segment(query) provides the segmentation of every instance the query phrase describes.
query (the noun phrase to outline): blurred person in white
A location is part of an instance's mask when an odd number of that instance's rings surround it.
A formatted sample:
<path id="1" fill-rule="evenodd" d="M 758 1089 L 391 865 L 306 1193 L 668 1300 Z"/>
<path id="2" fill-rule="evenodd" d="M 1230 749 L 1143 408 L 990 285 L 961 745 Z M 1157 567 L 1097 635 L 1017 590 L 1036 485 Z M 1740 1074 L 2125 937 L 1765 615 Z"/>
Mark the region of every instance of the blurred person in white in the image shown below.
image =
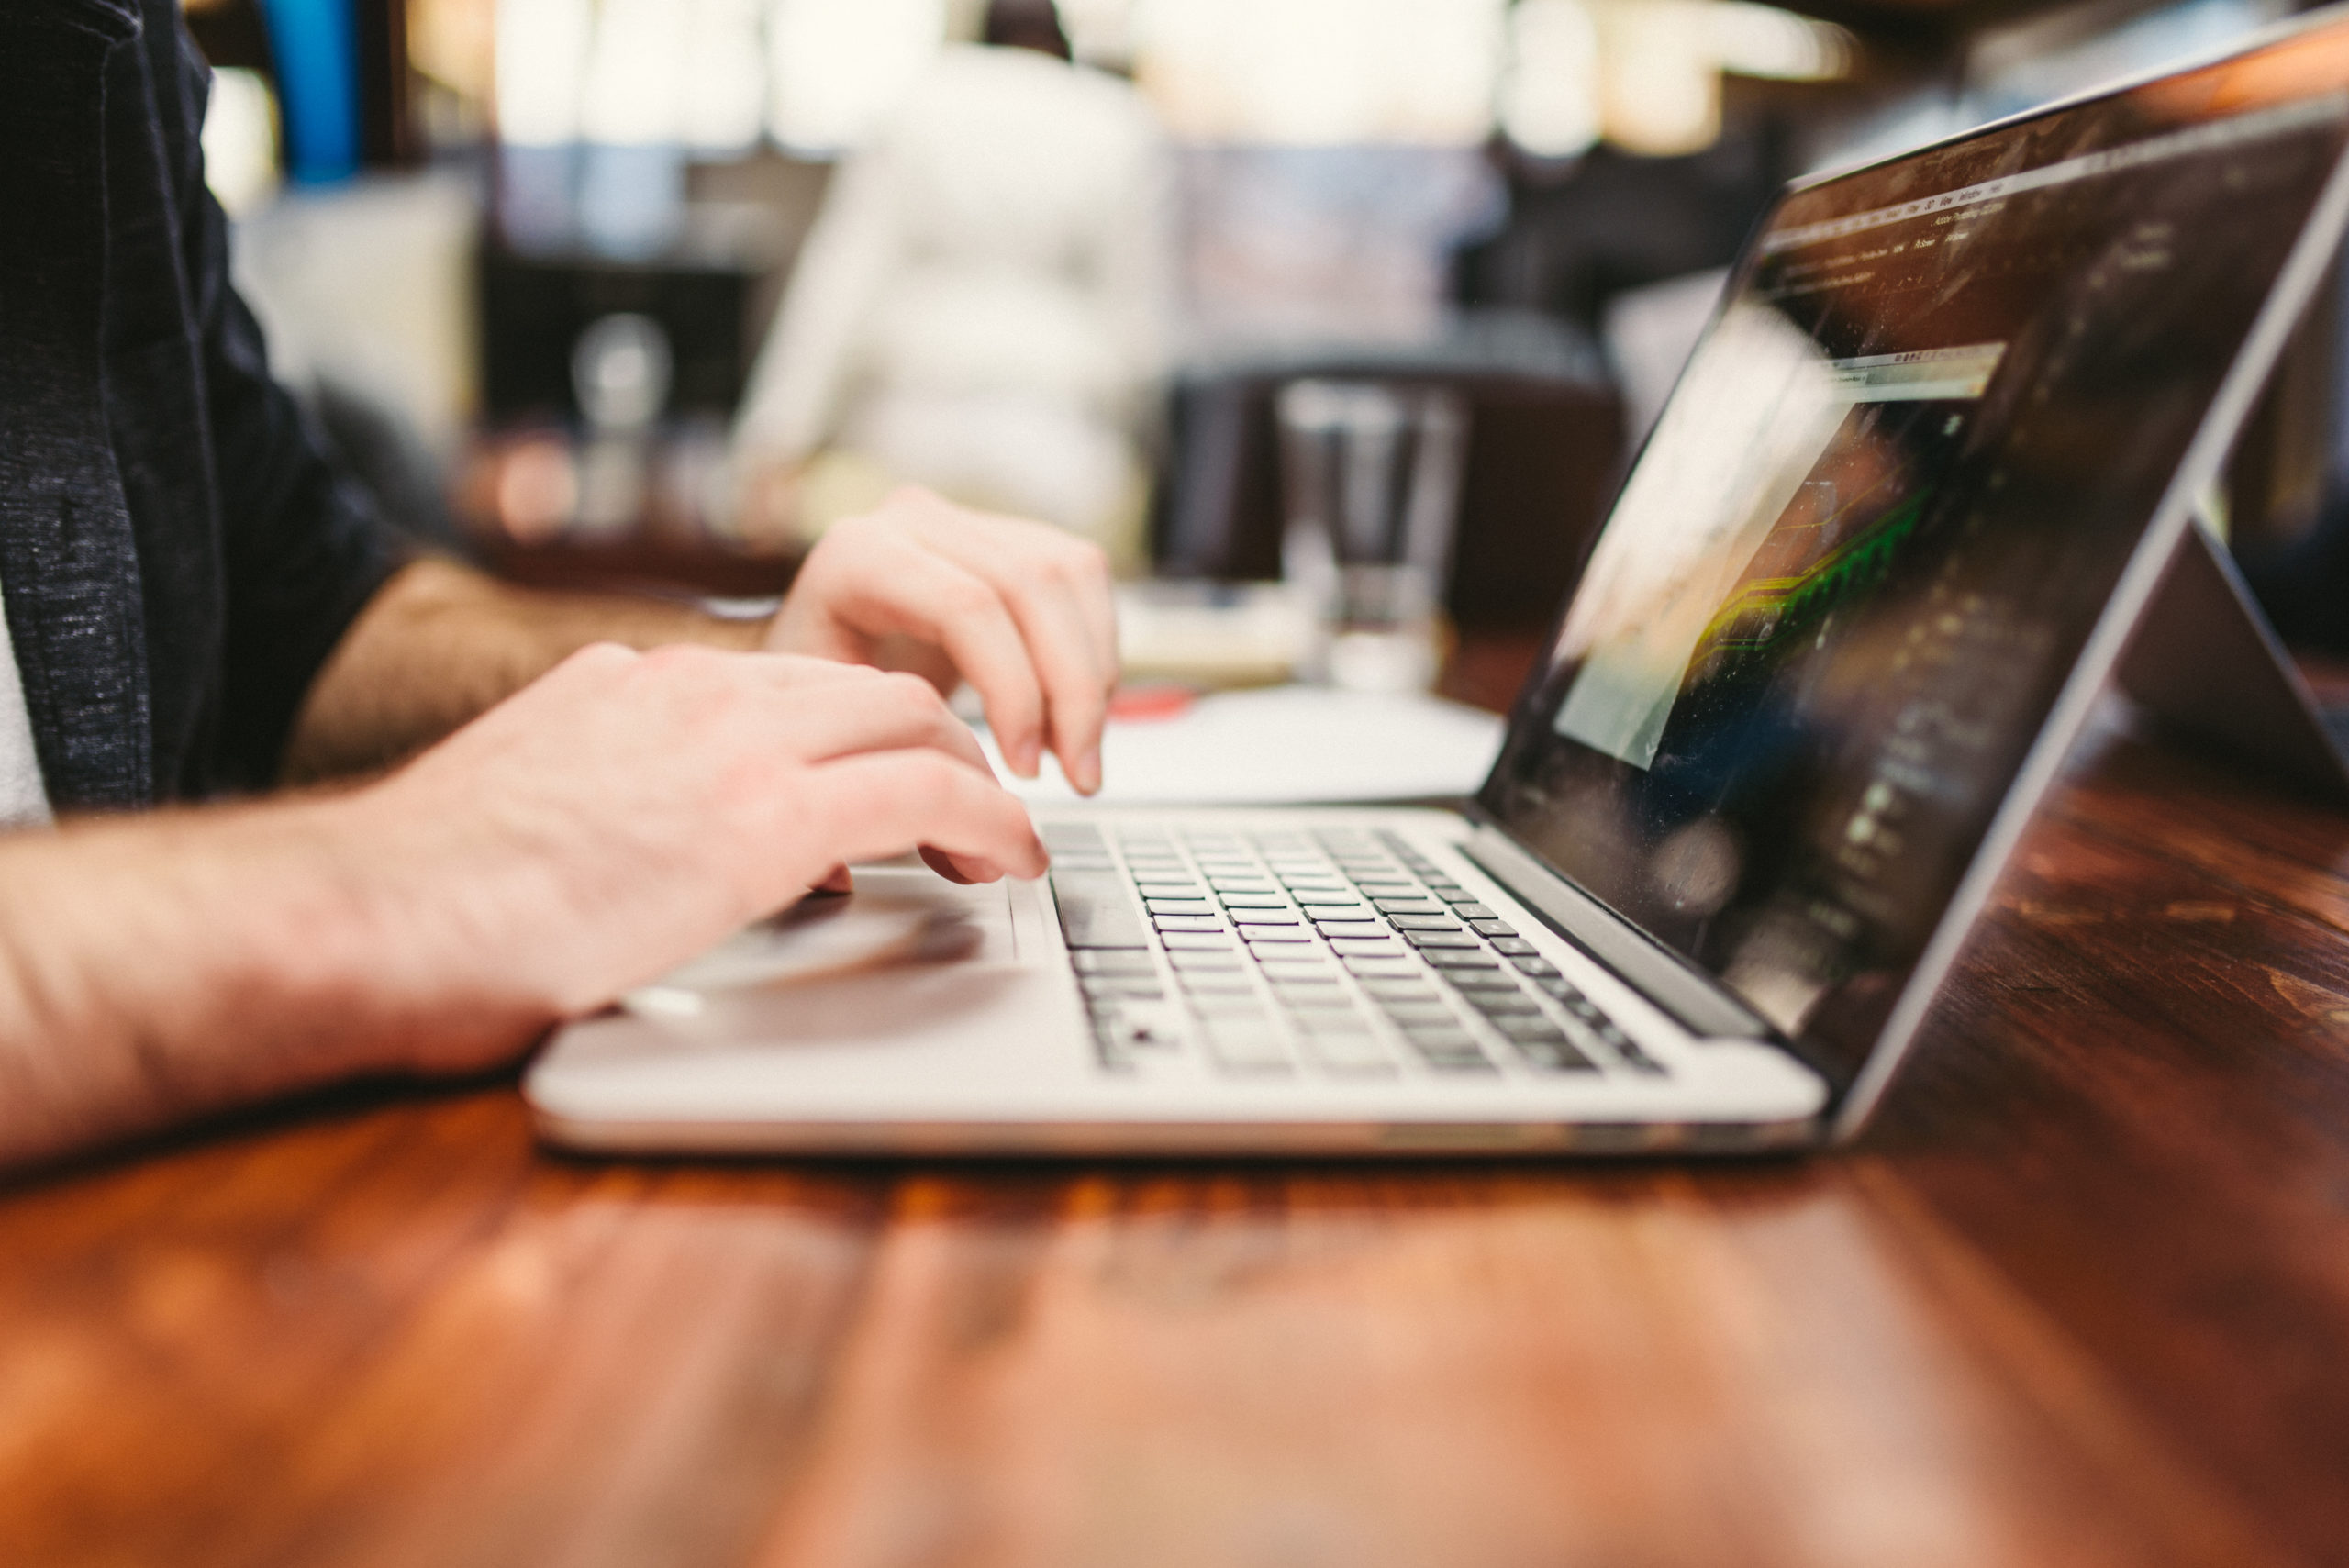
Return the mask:
<path id="1" fill-rule="evenodd" d="M 0 14 L 0 1169 L 50 1158 L 206 1113 L 353 1076 L 475 1073 L 509 1062 L 556 1021 L 600 1007 L 756 917 L 845 881 L 844 862 L 916 851 L 958 881 L 1041 874 L 1046 857 L 1030 824 L 925 673 L 970 679 L 1015 770 L 1031 773 L 1047 746 L 1090 787 L 1116 653 L 1107 562 L 1098 550 L 1044 525 L 976 514 L 909 490 L 827 536 L 771 620 L 736 624 L 656 602 L 527 591 L 405 549 L 334 466 L 267 367 L 258 327 L 228 283 L 226 219 L 205 191 L 197 139 L 208 79 L 171 0 L 8 0 Z"/>
<path id="2" fill-rule="evenodd" d="M 809 539 L 896 481 L 918 482 L 962 501 L 1041 518 L 1098 542 L 1123 564 L 1138 557 L 1146 480 L 1138 435 L 1146 395 L 1161 373 L 1169 248 L 1167 156 L 1154 117 L 1128 83 L 1074 64 L 1051 0 L 996 0 L 987 12 L 983 43 L 945 49 L 874 142 L 840 168 L 753 374 L 735 437 L 746 531 Z"/>

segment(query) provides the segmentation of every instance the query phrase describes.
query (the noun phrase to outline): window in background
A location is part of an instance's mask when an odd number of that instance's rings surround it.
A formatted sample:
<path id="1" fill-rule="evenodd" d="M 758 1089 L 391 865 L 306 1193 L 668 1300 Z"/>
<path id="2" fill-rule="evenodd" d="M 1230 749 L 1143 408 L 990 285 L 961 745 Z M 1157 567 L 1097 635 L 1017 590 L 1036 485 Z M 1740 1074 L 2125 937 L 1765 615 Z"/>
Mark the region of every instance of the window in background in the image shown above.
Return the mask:
<path id="1" fill-rule="evenodd" d="M 1599 139 L 1604 127 L 1600 113 L 1601 57 L 1598 30 L 1588 8 L 1578 0 L 1520 0 L 1510 12 L 1508 53 L 1497 100 L 1499 127 L 1513 144 L 1540 158 L 1576 157 Z"/>
<path id="2" fill-rule="evenodd" d="M 1827 81 L 1848 75 L 1854 62 L 1855 43 L 1842 28 L 1744 0 L 1588 0 L 1599 45 L 1601 117 L 1605 139 L 1626 150 L 1656 157 L 1694 153 L 1711 146 L 1720 136 L 1721 82 L 1724 74 L 1783 81 Z"/>
<path id="3" fill-rule="evenodd" d="M 798 152 L 829 152 L 860 145 L 896 105 L 946 38 L 947 7 L 941 0 L 774 0 L 767 19 L 768 95 L 767 129 L 777 144 Z"/>
<path id="4" fill-rule="evenodd" d="M 760 142 L 769 85 L 761 44 L 768 29 L 764 0 L 498 0 L 495 23 L 495 121 L 501 144 L 499 216 L 507 237 L 524 250 L 553 250 L 580 241 L 603 255 L 647 259 L 674 242 L 684 218 L 685 167 L 690 157 L 747 153 Z"/>
<path id="5" fill-rule="evenodd" d="M 406 32 L 408 64 L 414 75 L 416 118 L 428 149 L 453 149 L 477 144 L 486 131 L 487 110 L 495 93 L 496 0 L 407 0 Z"/>
<path id="6" fill-rule="evenodd" d="M 1464 146 L 1479 143 L 1489 131 L 1503 50 L 1504 0 L 1140 0 L 1133 17 L 1136 76 L 1178 139 L 1208 142 L 1294 146 L 1402 143 Z"/>
<path id="7" fill-rule="evenodd" d="M 210 101 L 201 136 L 207 183 L 223 208 L 233 217 L 242 217 L 264 206 L 276 191 L 281 180 L 276 103 L 273 92 L 260 72 L 244 67 L 216 70 Z"/>
<path id="8" fill-rule="evenodd" d="M 576 141 L 581 136 L 581 101 L 596 23 L 595 0 L 498 0 L 495 30 L 495 113 L 498 138 L 508 146 L 555 147 Z"/>
<path id="9" fill-rule="evenodd" d="M 761 140 L 767 105 L 765 72 L 761 51 L 764 23 L 764 0 L 696 0 L 683 29 L 681 57 L 683 69 L 679 124 L 683 140 L 698 157 L 738 155 L 755 148 Z"/>

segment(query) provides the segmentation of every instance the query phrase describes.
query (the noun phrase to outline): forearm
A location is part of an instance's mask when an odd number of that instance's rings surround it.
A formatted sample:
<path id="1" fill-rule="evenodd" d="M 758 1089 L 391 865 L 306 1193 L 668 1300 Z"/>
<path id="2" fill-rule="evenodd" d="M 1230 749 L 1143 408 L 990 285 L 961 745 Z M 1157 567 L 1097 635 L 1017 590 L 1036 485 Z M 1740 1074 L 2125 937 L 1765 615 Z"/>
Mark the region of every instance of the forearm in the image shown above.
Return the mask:
<path id="1" fill-rule="evenodd" d="M 617 642 L 641 649 L 688 641 L 737 650 L 757 646 L 762 625 L 723 620 L 686 606 L 642 597 L 552 592 L 504 584 L 451 562 L 426 559 L 403 569 L 369 604 L 314 683 L 289 743 L 284 774 L 296 783 L 380 768 L 430 743 L 509 695 L 590 642 Z"/>
<path id="2" fill-rule="evenodd" d="M 549 1000 L 518 995 L 488 971 L 463 917 L 431 884 L 440 857 L 397 842 L 401 824 L 370 819 L 365 803 L 347 796 L 161 815 L 0 839 L 0 1167 L 17 1165 L 338 1079 L 495 1057 L 526 1044 L 555 1014 Z"/>

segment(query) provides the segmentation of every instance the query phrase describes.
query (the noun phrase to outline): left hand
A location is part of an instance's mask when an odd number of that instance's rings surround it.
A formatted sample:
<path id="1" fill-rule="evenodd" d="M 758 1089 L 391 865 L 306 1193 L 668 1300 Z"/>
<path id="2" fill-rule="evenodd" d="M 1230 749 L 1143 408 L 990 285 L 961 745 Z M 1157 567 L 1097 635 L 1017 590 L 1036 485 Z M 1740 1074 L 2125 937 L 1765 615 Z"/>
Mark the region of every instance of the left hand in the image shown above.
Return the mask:
<path id="1" fill-rule="evenodd" d="M 1098 548 L 1046 525 L 970 510 L 917 487 L 895 491 L 876 511 L 832 526 L 810 553 L 765 636 L 766 650 L 934 673 L 941 662 L 976 689 L 1003 755 L 1015 773 L 1033 778 L 1048 744 L 1073 786 L 1088 795 L 1101 787 L 1100 740 L 1119 665 L 1108 562 Z M 891 651 L 888 645 L 902 639 L 916 645 L 911 658 Z"/>

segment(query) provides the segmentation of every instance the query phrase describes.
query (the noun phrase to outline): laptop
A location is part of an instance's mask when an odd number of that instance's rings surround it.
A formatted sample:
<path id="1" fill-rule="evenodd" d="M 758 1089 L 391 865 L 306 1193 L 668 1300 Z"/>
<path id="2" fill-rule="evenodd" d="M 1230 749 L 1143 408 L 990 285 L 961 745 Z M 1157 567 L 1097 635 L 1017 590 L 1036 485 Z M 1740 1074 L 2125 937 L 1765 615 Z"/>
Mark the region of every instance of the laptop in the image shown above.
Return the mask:
<path id="1" fill-rule="evenodd" d="M 556 1037 L 524 1085 L 544 1137 L 577 1149 L 885 1153 L 1753 1152 L 1847 1140 L 1876 1106 L 2020 832 L 2115 669 L 2190 696 L 2220 728 L 2245 709 L 2190 646 L 2141 656 L 2177 594 L 2201 626 L 2242 595 L 2193 519 L 2282 343 L 2332 259 L 2349 206 L 2349 14 L 2310 16 L 2225 59 L 2021 116 L 1909 154 L 1791 185 L 1756 229 L 1514 707 L 1497 762 L 1466 809 L 1069 810 L 1039 817 L 1054 867 L 1043 880 L 957 888 L 911 864 L 861 869 L 854 895 L 810 898 Z M 2310 723 L 2305 695 L 2271 666 L 2264 690 Z M 2339 762 L 2320 740 L 2296 754 L 2338 785 Z"/>

